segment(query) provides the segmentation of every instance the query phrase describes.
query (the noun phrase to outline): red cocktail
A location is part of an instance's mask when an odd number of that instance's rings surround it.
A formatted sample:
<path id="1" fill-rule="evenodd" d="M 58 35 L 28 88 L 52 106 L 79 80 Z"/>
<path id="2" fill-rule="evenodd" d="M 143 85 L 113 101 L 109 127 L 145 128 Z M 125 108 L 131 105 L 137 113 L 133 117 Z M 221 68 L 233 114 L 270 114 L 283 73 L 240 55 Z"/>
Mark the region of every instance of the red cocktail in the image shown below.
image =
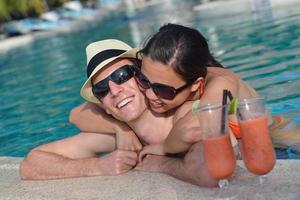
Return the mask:
<path id="1" fill-rule="evenodd" d="M 240 121 L 241 136 L 242 135 L 241 143 L 243 158 L 246 166 L 249 171 L 257 175 L 262 175 L 266 174 L 272 170 L 275 164 L 276 160 L 274 149 L 270 138 L 269 131 L 267 124 L 267 116 L 261 116 L 254 119 Z"/>
<path id="2" fill-rule="evenodd" d="M 197 116 L 199 121 L 200 131 L 202 138 L 205 165 L 208 173 L 210 176 L 220 181 L 218 186 L 223 187 L 228 184 L 227 178 L 231 176 L 235 169 L 236 163 L 228 129 L 228 105 L 216 104 L 208 104 L 206 105 L 201 105 L 196 111 Z"/>
<path id="3" fill-rule="evenodd" d="M 241 150 L 246 168 L 252 173 L 258 175 L 264 175 L 271 171 L 275 165 L 276 159 L 275 153 L 270 136 L 268 126 L 268 121 L 264 99 L 260 97 L 250 99 L 246 99 L 240 102 L 238 106 L 239 114 L 239 122 L 241 133 Z"/>
<path id="4" fill-rule="evenodd" d="M 232 146 L 229 134 L 228 135 L 227 133 L 223 135 L 218 137 L 206 139 L 203 139 L 204 153 L 204 159 L 206 167 L 210 176 L 211 176 L 218 180 L 225 179 L 231 176 L 235 169 L 236 164 L 236 160 L 235 160 Z"/>

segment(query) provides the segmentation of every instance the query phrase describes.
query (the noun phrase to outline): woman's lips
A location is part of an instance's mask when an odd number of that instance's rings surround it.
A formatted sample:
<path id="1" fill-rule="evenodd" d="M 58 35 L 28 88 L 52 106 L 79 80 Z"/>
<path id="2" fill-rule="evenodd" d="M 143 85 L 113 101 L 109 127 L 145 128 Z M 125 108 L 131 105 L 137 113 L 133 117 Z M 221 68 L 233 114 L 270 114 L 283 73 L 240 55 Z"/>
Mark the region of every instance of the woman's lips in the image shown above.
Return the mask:
<path id="1" fill-rule="evenodd" d="M 151 101 L 149 102 L 151 107 L 154 108 L 159 108 L 163 106 L 163 103 L 159 103 Z"/>

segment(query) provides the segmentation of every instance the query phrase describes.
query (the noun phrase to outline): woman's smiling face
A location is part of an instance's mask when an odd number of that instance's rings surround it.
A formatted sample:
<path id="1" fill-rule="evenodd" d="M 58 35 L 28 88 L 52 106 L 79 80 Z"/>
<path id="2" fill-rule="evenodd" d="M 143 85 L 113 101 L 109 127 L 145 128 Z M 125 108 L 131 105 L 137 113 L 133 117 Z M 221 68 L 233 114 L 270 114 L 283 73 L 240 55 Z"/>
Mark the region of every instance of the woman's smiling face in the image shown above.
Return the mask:
<path id="1" fill-rule="evenodd" d="M 144 56 L 142 62 L 141 71 L 148 79 L 152 83 L 158 83 L 174 87 L 176 89 L 181 87 L 186 84 L 186 81 L 181 78 L 180 75 L 175 72 L 172 67 L 151 59 L 150 57 Z M 179 106 L 187 100 L 191 93 L 191 87 L 188 87 L 176 95 L 174 99 L 170 100 L 163 99 L 155 94 L 152 89 L 141 89 L 145 94 L 149 102 L 150 108 L 155 112 L 159 113 L 163 113 Z"/>

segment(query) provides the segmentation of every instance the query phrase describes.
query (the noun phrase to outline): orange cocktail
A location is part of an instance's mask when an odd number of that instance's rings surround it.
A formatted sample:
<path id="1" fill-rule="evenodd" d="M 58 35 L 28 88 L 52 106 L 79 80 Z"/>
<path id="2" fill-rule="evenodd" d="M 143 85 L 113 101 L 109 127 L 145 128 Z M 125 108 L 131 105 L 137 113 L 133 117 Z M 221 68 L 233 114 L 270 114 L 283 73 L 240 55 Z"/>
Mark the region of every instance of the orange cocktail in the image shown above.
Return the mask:
<path id="1" fill-rule="evenodd" d="M 207 170 L 209 174 L 209 175 L 218 180 L 227 178 L 234 172 L 236 164 L 236 159 L 235 161 L 233 150 L 230 139 L 229 134 L 225 134 L 218 137 L 211 138 L 205 139 L 202 140 L 204 148 L 204 159 Z"/>
<path id="2" fill-rule="evenodd" d="M 221 188 L 229 184 L 226 179 L 233 173 L 235 169 L 236 163 L 232 146 L 229 134 L 228 125 L 228 104 L 223 105 L 219 103 L 215 104 L 211 104 L 201 105 L 196 111 L 197 116 L 199 121 L 199 130 L 202 136 L 202 140 L 204 157 L 205 166 L 209 175 L 215 179 L 219 180 L 219 185 Z"/>
<path id="3" fill-rule="evenodd" d="M 275 153 L 269 133 L 268 124 L 267 109 L 265 105 L 265 99 L 261 97 L 254 97 L 256 98 L 245 99 L 240 101 L 238 105 L 238 116 L 241 134 L 241 150 L 244 162 L 247 169 L 254 174 L 259 175 L 264 175 L 271 171 L 275 165 L 276 159 Z"/>
<path id="4" fill-rule="evenodd" d="M 262 175 L 266 174 L 272 170 L 275 164 L 276 160 L 274 149 L 271 140 L 269 133 L 267 117 L 266 115 L 262 115 L 253 119 L 243 120 L 240 122 L 241 136 L 242 136 L 241 143 L 243 158 L 245 164 L 248 170 L 253 173 L 257 175 Z"/>

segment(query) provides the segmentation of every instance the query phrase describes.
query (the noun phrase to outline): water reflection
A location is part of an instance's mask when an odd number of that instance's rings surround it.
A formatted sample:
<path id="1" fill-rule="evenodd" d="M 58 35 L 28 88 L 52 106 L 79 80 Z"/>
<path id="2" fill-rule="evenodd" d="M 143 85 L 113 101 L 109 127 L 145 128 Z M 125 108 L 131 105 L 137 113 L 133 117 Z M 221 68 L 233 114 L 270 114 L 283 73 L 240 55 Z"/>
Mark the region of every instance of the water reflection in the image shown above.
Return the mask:
<path id="1" fill-rule="evenodd" d="M 271 1 L 269 0 L 249 0 L 252 14 L 252 16 L 255 21 L 262 22 L 269 21 L 273 19 L 272 8 Z"/>

